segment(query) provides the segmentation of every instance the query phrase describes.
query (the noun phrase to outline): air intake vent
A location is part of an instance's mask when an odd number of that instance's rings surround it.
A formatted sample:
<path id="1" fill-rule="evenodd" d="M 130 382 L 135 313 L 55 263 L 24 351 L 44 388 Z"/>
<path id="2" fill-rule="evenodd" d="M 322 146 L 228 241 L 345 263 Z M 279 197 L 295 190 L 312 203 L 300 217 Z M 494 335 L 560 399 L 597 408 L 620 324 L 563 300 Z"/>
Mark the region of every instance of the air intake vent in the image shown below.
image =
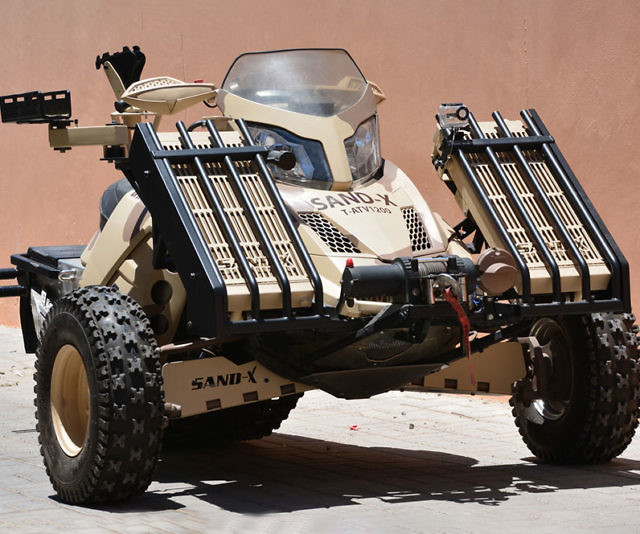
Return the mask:
<path id="1" fill-rule="evenodd" d="M 321 214 L 314 212 L 302 212 L 298 214 L 302 221 L 313 229 L 322 239 L 332 252 L 341 253 L 360 253 L 359 249 Z"/>
<path id="2" fill-rule="evenodd" d="M 420 217 L 414 208 L 403 208 L 402 213 L 409 232 L 413 252 L 422 251 L 431 247 L 427 233 L 423 223 Z"/>

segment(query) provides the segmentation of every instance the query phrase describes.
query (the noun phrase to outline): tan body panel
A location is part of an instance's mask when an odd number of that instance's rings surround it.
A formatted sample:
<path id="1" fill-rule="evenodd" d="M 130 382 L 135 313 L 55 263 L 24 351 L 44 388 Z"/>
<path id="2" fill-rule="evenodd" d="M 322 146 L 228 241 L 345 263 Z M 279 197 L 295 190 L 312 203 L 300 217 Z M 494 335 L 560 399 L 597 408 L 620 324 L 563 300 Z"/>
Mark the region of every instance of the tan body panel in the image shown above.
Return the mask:
<path id="1" fill-rule="evenodd" d="M 298 230 L 322 279 L 326 305 L 336 306 L 340 293 L 340 283 L 346 260 L 352 258 L 355 266 L 377 265 L 401 257 L 416 257 L 437 255 L 445 252 L 448 236 L 424 200 L 408 177 L 391 162 L 386 160 L 383 178 L 361 184 L 355 183 L 348 192 L 326 191 L 278 184 L 279 189 L 288 205 L 298 213 L 319 213 L 356 246 L 361 253 L 347 252 L 341 253 L 333 251 L 308 224 L 299 224 Z M 420 217 L 430 244 L 428 249 L 413 252 L 408 226 L 402 214 L 402 208 L 413 208 Z M 354 317 L 378 313 L 388 302 L 356 301 L 353 306 L 343 308 L 342 313 Z M 468 252 L 463 249 L 456 251 L 463 256 L 468 256 Z"/>
<path id="2" fill-rule="evenodd" d="M 125 195 L 118 204 L 109 218 L 102 231 L 98 232 L 81 257 L 85 267 L 80 283 L 81 286 L 94 285 L 117 285 L 121 291 L 135 299 L 144 310 L 157 332 L 156 338 L 161 345 L 173 341 L 186 300 L 186 292 L 178 274 L 152 268 L 153 249 L 151 233 L 151 220 L 136 193 L 132 191 Z M 170 287 L 170 300 L 154 302 L 153 293 L 154 284 L 164 280 Z"/>
<path id="3" fill-rule="evenodd" d="M 186 292 L 178 274 L 153 268 L 153 249 L 151 220 L 136 193 L 132 191 L 124 196 L 114 210 L 101 232 L 97 232 L 82 257 L 85 268 L 80 285 L 117 285 L 121 291 L 135 299 L 145 312 L 153 326 L 165 324 L 167 328 L 155 335 L 160 346 L 173 342 L 186 301 Z M 305 391 L 312 388 L 278 376 L 257 362 L 237 366 L 222 356 L 166 364 L 163 368 L 165 401 L 182 406 L 182 417 Z M 238 372 L 247 377 L 249 370 L 258 382 L 230 384 L 216 388 L 213 395 L 208 387 L 200 391 L 192 390 L 192 381 L 199 376 L 235 376 Z M 171 288 L 169 301 L 154 301 L 154 285 L 160 282 L 168 284 Z M 261 301 L 271 299 L 274 307 L 279 305 L 280 293 L 276 285 L 277 292 L 261 289 Z M 248 301 L 248 294 L 244 285 L 230 288 L 230 297 L 236 290 L 235 303 Z"/>
<path id="4" fill-rule="evenodd" d="M 82 261 L 86 265 L 80 282 L 81 286 L 106 284 L 118 267 L 129 255 L 135 246 L 151 233 L 151 221 L 148 214 L 144 215 L 145 208 L 142 202 L 133 190 L 122 198 L 110 216 L 103 229 L 96 234 L 82 256 Z"/>
<path id="5" fill-rule="evenodd" d="M 471 364 L 476 380 L 476 384 L 471 383 L 471 374 L 468 360 L 464 358 L 453 363 L 442 370 L 427 376 L 418 384 L 414 384 L 430 390 L 453 391 L 467 393 L 481 392 L 511 395 L 511 384 L 524 377 L 526 372 L 521 345 L 514 342 L 503 342 L 492 346 L 481 353 L 475 353 L 471 355 Z"/>
<path id="6" fill-rule="evenodd" d="M 130 135 L 129 128 L 124 125 L 117 124 L 115 125 L 84 127 L 49 127 L 49 143 L 52 148 L 66 148 L 76 146 L 88 146 L 92 145 L 113 146 L 118 145 L 125 146 L 129 144 L 130 140 Z"/>
<path id="7" fill-rule="evenodd" d="M 372 88 L 369 84 L 359 101 L 348 109 L 337 115 L 329 117 L 314 116 L 280 109 L 253 102 L 222 90 L 218 93 L 217 102 L 225 116 L 233 118 L 242 118 L 246 120 L 266 124 L 273 124 L 303 137 L 317 140 L 321 142 L 333 176 L 332 190 L 347 190 L 351 187 L 352 177 L 344 146 L 344 140 L 353 135 L 361 122 L 376 114 L 376 99 Z"/>
<path id="8" fill-rule="evenodd" d="M 121 291 L 135 299 L 145 312 L 156 332 L 156 338 L 160 346 L 172 342 L 186 303 L 186 292 L 178 274 L 165 270 L 153 268 L 153 247 L 151 235 L 147 235 L 145 239 L 138 244 L 121 264 L 106 285 L 117 285 Z M 164 285 L 164 289 L 170 296 L 169 300 L 153 298 L 155 284 Z M 170 292 L 164 283 L 169 284 Z"/>
<path id="9" fill-rule="evenodd" d="M 297 212 L 319 212 L 345 235 L 351 238 L 354 243 L 362 252 L 384 260 L 391 260 L 403 256 L 413 256 L 409 231 L 401 210 L 405 208 L 413 208 L 419 214 L 428 236 L 429 246 L 416 255 L 431 255 L 443 252 L 445 248 L 436 222 L 427 204 L 408 177 L 388 159 L 385 163 L 384 175 L 378 180 L 370 180 L 363 184 L 355 183 L 348 192 L 338 192 L 290 186 L 283 184 L 277 184 L 286 202 Z M 325 246 L 320 250 L 309 249 L 311 253 L 331 254 L 331 250 Z"/>
<path id="10" fill-rule="evenodd" d="M 162 371 L 165 395 L 165 401 L 181 406 L 181 416 L 186 417 L 198 414 L 302 392 L 313 388 L 281 377 L 270 371 L 255 360 L 238 366 L 222 356 L 192 360 L 168 363 L 163 366 Z"/>

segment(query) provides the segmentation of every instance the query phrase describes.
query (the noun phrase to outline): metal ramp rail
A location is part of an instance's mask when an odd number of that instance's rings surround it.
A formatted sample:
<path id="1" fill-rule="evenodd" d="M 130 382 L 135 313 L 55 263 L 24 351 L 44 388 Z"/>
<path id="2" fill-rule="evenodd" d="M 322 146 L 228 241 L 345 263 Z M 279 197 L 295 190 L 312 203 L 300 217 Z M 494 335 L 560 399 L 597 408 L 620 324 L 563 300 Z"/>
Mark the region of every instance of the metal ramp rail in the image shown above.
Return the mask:
<path id="1" fill-rule="evenodd" d="M 189 296 L 187 301 L 188 325 L 190 335 L 213 337 L 223 337 L 246 333 L 268 332 L 303 328 L 326 327 L 332 322 L 324 310 L 322 282 L 266 165 L 269 152 L 267 148 L 255 145 L 244 121 L 240 119 L 234 122 L 244 144 L 240 146 L 227 146 L 213 120 L 201 121 L 208 134 L 210 146 L 196 145 L 188 128 L 181 122 L 176 123 L 180 147 L 165 147 L 151 124 L 138 123 L 133 137 L 128 160 L 122 168 L 152 216 L 154 237 L 154 264 L 156 268 L 172 268 L 178 272 Z M 242 237 L 229 209 L 229 202 L 233 203 L 246 220 L 255 239 L 281 292 L 281 306 L 279 310 L 261 308 L 261 292 L 257 273 L 262 266 L 247 254 L 246 236 Z M 227 284 L 223 271 L 230 263 L 245 282 L 250 294 L 250 307 L 239 321 L 230 319 Z M 255 192 L 248 187 L 246 172 L 249 167 L 258 179 L 261 190 L 267 194 L 277 224 L 283 228 L 290 244 L 276 250 L 273 241 L 273 229 L 267 225 L 264 212 L 257 210 Z M 284 262 L 296 264 L 313 288 L 313 302 L 303 309 L 292 305 L 290 269 Z M 181 176 L 186 173 L 197 182 L 200 201 L 216 220 L 203 227 L 192 201 L 187 198 Z M 224 266 L 214 255 L 217 244 L 231 253 Z M 221 193 L 217 180 L 222 172 L 225 176 L 225 183 L 230 186 Z M 214 225 L 220 243 L 211 243 L 210 226 Z"/>
<path id="2" fill-rule="evenodd" d="M 522 301 L 522 315 L 529 316 L 570 313 L 589 313 L 599 311 L 631 311 L 628 263 L 598 214 L 536 111 L 530 109 L 521 111 L 522 128 L 514 133 L 498 111 L 492 113 L 493 123 L 479 124 L 469 111 L 466 131 L 443 130 L 442 154 L 453 156 L 446 162 L 442 156 L 433 160 L 437 168 L 444 166 L 444 171 L 464 197 L 464 202 L 470 209 L 478 227 L 491 246 L 506 248 L 514 258 L 521 276 L 519 295 Z M 542 283 L 533 288 L 531 272 L 544 273 L 549 290 L 541 290 Z M 578 287 L 567 290 L 566 273 L 574 268 L 579 278 Z"/>

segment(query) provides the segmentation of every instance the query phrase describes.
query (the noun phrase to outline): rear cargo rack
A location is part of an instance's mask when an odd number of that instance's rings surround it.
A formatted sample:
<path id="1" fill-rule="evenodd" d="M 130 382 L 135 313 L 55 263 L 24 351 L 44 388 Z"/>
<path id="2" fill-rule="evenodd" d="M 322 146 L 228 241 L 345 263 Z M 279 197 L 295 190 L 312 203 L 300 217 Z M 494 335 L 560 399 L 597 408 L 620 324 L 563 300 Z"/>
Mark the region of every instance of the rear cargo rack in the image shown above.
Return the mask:
<path id="1" fill-rule="evenodd" d="M 268 149 L 255 145 L 244 122 L 240 119 L 234 122 L 241 146 L 228 146 L 212 119 L 199 124 L 206 128 L 206 144 L 201 134 L 194 142 L 194 134 L 181 122 L 177 123 L 176 147 L 163 143 L 150 123 L 138 123 L 133 137 L 129 159 L 123 169 L 150 212 L 153 220 L 155 267 L 176 269 L 191 298 L 187 301 L 188 325 L 191 335 L 222 337 L 235 334 L 310 328 L 328 324 L 331 319 L 325 314 L 321 280 L 265 163 Z M 240 317 L 230 314 L 228 285 L 230 280 L 246 284 L 251 302 Z M 278 306 L 265 309 L 261 281 L 275 279 L 280 290 Z M 294 305 L 292 301 L 292 275 L 311 289 L 307 306 Z"/>
<path id="2" fill-rule="evenodd" d="M 469 111 L 467 132 L 443 129 L 444 141 L 440 150 L 444 156 L 433 160 L 436 167 L 445 164 L 448 176 L 455 184 L 455 189 L 461 190 L 467 204 L 477 206 L 472 215 L 483 233 L 493 235 L 491 246 L 501 245 L 513 255 L 521 274 L 520 295 L 524 303 L 523 315 L 544 315 L 556 313 L 582 313 L 600 311 L 630 311 L 629 267 L 627 261 L 594 208 L 536 111 L 530 108 L 520 112 L 524 124 L 509 121 L 512 129 L 497 111 L 491 114 L 495 124 L 487 123 L 479 124 Z M 578 281 L 575 285 L 569 280 L 568 271 L 577 274 Z M 444 163 L 447 155 L 453 156 L 450 163 Z M 532 269 L 536 270 L 536 279 L 532 279 Z M 568 296 L 572 293 L 579 296 L 574 299 Z"/>

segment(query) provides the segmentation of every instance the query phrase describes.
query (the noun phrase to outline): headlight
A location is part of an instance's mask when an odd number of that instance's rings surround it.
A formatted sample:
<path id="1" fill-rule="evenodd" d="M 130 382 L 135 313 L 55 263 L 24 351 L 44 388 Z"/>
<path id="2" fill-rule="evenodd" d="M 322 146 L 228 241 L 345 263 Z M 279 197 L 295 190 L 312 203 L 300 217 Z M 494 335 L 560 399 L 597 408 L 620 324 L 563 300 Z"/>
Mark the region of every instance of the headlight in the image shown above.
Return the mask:
<path id="1" fill-rule="evenodd" d="M 331 175 L 322 144 L 317 141 L 303 138 L 283 129 L 272 126 L 266 127 L 261 125 L 253 124 L 247 126 L 256 143 L 273 150 L 288 150 L 293 152 L 296 158 L 296 166 L 289 170 L 285 170 L 275 165 L 269 164 L 269 169 L 275 178 L 286 182 L 326 189 L 330 188 L 332 181 Z"/>
<path id="2" fill-rule="evenodd" d="M 353 180 L 356 180 L 370 177 L 377 171 L 381 163 L 377 122 L 376 115 L 359 125 L 354 135 L 345 140 L 344 143 Z"/>

